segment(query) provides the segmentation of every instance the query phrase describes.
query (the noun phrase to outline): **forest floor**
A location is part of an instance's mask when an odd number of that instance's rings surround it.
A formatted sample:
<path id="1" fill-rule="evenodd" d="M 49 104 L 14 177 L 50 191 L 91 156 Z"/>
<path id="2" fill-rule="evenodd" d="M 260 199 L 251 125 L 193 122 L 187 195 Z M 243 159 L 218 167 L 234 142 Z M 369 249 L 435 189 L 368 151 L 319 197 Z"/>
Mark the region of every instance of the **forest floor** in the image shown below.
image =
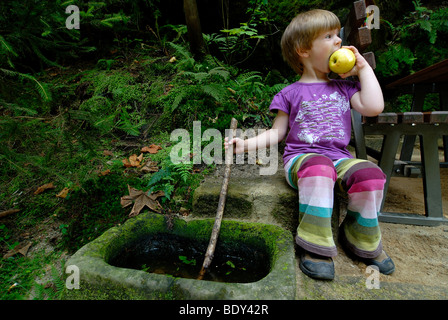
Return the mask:
<path id="1" fill-rule="evenodd" d="M 0 218 L 0 254 L 3 258 L 0 262 L 0 268 L 2 272 L 8 270 L 13 275 L 1 279 L 5 282 L 0 293 L 0 299 L 40 299 L 57 298 L 58 294 L 63 288 L 64 264 L 70 255 L 67 251 L 60 250 L 60 245 L 66 221 L 59 219 L 59 216 L 53 213 L 57 208 L 52 208 L 47 212 L 42 212 L 43 219 L 35 224 L 31 222 L 31 217 L 25 218 L 30 223 L 21 222 L 30 227 L 14 229 L 17 223 L 17 216 L 13 214 Z M 384 244 L 388 252 L 394 260 L 398 270 L 384 281 L 417 283 L 432 286 L 444 287 L 448 288 L 448 267 L 446 263 L 448 255 L 448 228 L 447 224 L 435 227 L 426 227 L 381 223 Z M 424 215 L 424 204 L 422 178 L 393 178 L 389 187 L 384 210 L 388 212 L 409 212 Z M 340 254 L 336 260 L 337 274 L 342 275 L 360 274 L 361 265 Z M 448 168 L 441 168 L 441 188 L 443 199 L 444 216 L 448 219 Z M 253 165 L 244 165 L 232 171 L 232 176 L 239 175 L 243 177 L 253 175 L 257 168 Z M 121 149 L 131 150 L 136 147 L 131 143 L 126 142 L 116 148 L 120 153 L 116 156 L 120 163 L 126 152 Z M 24 284 L 24 273 L 34 273 L 35 269 L 39 269 L 39 276 L 34 277 L 37 285 Z M 19 261 L 16 265 L 6 257 L 10 256 Z M 415 157 L 419 156 L 418 146 L 415 150 Z M 48 290 L 55 292 L 49 296 Z M 11 249 L 13 242 L 18 244 Z"/>
<path id="2" fill-rule="evenodd" d="M 385 248 L 396 264 L 396 270 L 391 276 L 382 276 L 381 281 L 394 283 L 423 285 L 429 287 L 448 288 L 448 268 L 446 261 L 448 254 L 448 225 L 444 224 L 434 227 L 428 227 L 388 223 L 380 222 Z M 37 286 L 33 286 L 25 296 L 26 299 L 44 298 L 47 296 L 42 294 L 42 288 L 58 291 L 56 278 L 63 273 L 64 264 L 70 255 L 66 252 L 58 251 L 57 245 L 61 238 L 60 220 L 51 216 L 21 235 L 23 243 L 33 243 L 25 255 L 31 259 L 38 259 L 42 255 L 50 257 L 48 262 L 42 268 L 42 276 L 35 279 Z M 392 178 L 386 200 L 385 211 L 390 212 L 409 212 L 424 215 L 424 205 L 422 179 L 418 178 Z M 335 259 L 336 273 L 338 277 L 358 277 L 363 274 L 365 265 L 346 256 L 341 249 L 339 254 Z M 448 168 L 441 168 L 441 184 L 443 200 L 444 216 L 448 219 Z M 252 176 L 256 170 L 254 165 L 245 164 L 237 166 L 232 171 L 232 176 Z M 8 224 L 9 220 L 13 220 L 15 216 L 11 215 L 2 219 L 3 223 Z M 2 255 L 7 254 L 4 249 Z M 418 148 L 415 152 L 418 156 Z"/>

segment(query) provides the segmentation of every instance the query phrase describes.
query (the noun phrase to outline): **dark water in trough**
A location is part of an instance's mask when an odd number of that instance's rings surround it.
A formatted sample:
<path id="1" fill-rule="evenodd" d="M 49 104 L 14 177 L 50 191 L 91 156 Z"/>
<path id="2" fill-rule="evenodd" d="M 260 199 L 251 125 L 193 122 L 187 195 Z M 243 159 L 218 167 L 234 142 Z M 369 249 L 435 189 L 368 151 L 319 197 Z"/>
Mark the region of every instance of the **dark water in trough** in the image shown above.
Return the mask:
<path id="1" fill-rule="evenodd" d="M 133 269 L 185 278 L 197 279 L 203 263 L 208 243 L 201 242 L 187 238 L 169 234 L 157 234 L 151 235 L 125 247 L 114 257 L 108 263 L 114 266 Z M 245 283 L 256 282 L 266 276 L 270 270 L 270 258 L 266 248 L 261 248 L 238 242 L 238 243 L 223 244 L 218 241 L 212 263 L 203 280 L 223 282 Z"/>

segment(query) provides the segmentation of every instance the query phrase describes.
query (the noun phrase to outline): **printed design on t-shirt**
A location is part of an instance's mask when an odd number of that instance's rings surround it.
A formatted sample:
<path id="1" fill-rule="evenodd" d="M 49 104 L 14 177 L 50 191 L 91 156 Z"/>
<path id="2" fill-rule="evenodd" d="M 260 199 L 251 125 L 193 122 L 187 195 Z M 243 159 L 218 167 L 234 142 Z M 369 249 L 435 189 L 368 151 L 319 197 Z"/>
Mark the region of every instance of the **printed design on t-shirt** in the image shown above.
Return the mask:
<path id="1" fill-rule="evenodd" d="M 336 91 L 329 95 L 324 94 L 316 100 L 306 101 L 302 101 L 295 120 L 298 124 L 298 139 L 309 144 L 321 143 L 333 140 L 334 139 L 344 139 L 345 136 L 343 118 L 343 114 L 350 109 L 350 103 L 347 98 Z"/>

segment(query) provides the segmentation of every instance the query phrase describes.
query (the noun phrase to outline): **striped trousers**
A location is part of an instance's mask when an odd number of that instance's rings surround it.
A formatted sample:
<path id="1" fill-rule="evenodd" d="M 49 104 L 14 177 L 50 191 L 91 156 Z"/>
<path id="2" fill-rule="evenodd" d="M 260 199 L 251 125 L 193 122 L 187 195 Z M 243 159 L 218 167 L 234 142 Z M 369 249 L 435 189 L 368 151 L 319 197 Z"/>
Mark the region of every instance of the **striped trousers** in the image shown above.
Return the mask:
<path id="1" fill-rule="evenodd" d="M 331 226 L 331 217 L 333 208 L 334 186 L 339 187 L 348 194 L 347 215 L 340 230 L 347 246 L 353 253 L 362 258 L 375 258 L 380 254 L 382 249 L 380 228 L 378 222 L 378 215 L 383 195 L 383 189 L 386 177 L 380 168 L 370 161 L 358 159 L 342 159 L 334 162 L 330 159 L 322 155 L 310 153 L 299 155 L 289 161 L 285 167 L 286 175 L 289 184 L 298 190 L 299 200 L 299 224 L 295 240 L 298 245 L 306 250 L 323 256 L 332 257 L 337 255 L 337 249 L 333 238 Z"/>

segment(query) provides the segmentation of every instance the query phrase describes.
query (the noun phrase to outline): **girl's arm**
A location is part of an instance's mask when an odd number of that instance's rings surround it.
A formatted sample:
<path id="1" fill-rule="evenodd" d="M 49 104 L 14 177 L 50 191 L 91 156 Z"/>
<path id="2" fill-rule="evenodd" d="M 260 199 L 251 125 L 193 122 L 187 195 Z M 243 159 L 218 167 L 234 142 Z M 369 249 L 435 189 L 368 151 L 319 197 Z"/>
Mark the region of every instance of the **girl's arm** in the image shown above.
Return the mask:
<path id="1" fill-rule="evenodd" d="M 225 149 L 228 149 L 229 145 L 234 144 L 234 154 L 240 154 L 246 152 L 253 151 L 259 149 L 267 148 L 280 142 L 285 138 L 288 128 L 288 121 L 289 117 L 288 114 L 280 110 L 279 109 L 272 128 L 252 138 L 244 140 L 239 138 L 234 138 L 229 141 L 226 136 L 224 144 Z"/>
<path id="2" fill-rule="evenodd" d="M 340 75 L 343 78 L 355 75 L 358 76 L 362 89 L 353 95 L 350 102 L 353 108 L 364 116 L 372 117 L 377 115 L 384 110 L 384 101 L 382 91 L 375 74 L 373 70 L 368 63 L 355 47 L 349 46 L 348 48 L 354 52 L 356 59 L 355 67 L 347 73 Z"/>

